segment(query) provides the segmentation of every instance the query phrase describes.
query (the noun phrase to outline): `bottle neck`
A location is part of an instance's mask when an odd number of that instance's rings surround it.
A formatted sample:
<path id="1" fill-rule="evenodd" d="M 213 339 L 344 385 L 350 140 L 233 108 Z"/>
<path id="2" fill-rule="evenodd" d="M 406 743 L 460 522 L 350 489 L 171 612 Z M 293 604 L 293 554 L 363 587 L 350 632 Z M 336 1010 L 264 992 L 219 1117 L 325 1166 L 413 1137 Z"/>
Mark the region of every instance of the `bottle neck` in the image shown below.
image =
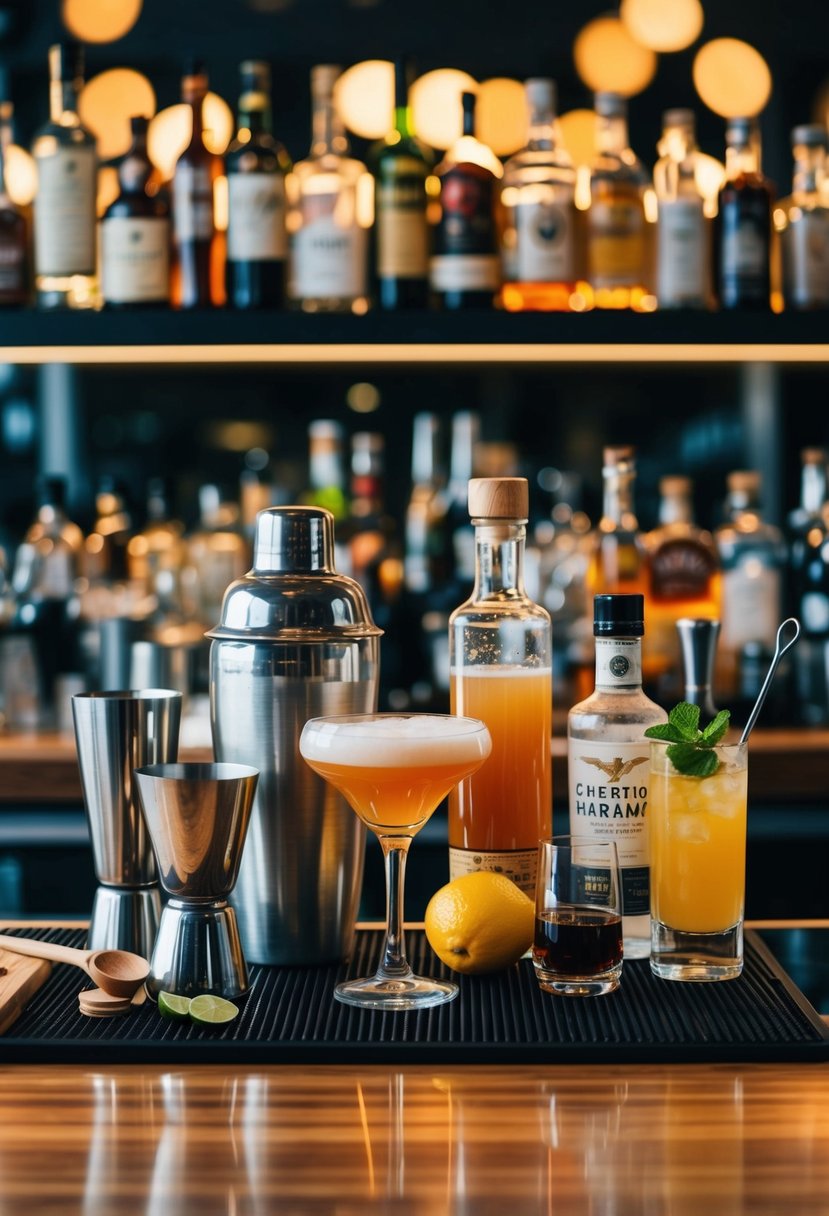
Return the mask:
<path id="1" fill-rule="evenodd" d="M 659 520 L 661 524 L 668 525 L 676 523 L 691 524 L 693 519 L 690 498 L 684 492 L 675 494 L 664 494 L 661 499 L 659 511 Z"/>
<path id="2" fill-rule="evenodd" d="M 183 86 L 183 101 L 190 107 L 191 113 L 192 131 L 190 143 L 191 147 L 204 145 L 204 134 L 203 111 L 204 102 L 207 92 L 207 82 L 200 79 L 186 80 Z"/>
<path id="3" fill-rule="evenodd" d="M 810 515 L 818 515 L 827 499 L 827 471 L 824 465 L 810 463 L 803 466 L 801 484 L 801 508 Z"/>
<path id="4" fill-rule="evenodd" d="M 59 80 L 50 81 L 50 118 L 52 123 L 56 125 L 71 125 L 73 121 L 77 121 L 78 97 L 79 91 L 78 82 L 74 80 Z"/>
<path id="5" fill-rule="evenodd" d="M 824 148 L 800 148 L 796 153 L 794 162 L 793 185 L 793 194 L 814 194 L 818 192 L 824 179 L 826 158 Z"/>
<path id="6" fill-rule="evenodd" d="M 760 156 L 758 147 L 747 144 L 740 144 L 726 147 L 726 176 L 728 180 L 733 180 L 740 176 L 760 175 Z"/>
<path id="7" fill-rule="evenodd" d="M 523 567 L 526 535 L 526 525 L 522 522 L 509 522 L 473 521 L 475 525 L 476 555 L 476 570 L 472 600 L 487 600 L 505 597 L 525 598 Z"/>
<path id="8" fill-rule="evenodd" d="M 312 102 L 312 142 L 311 153 L 313 157 L 318 158 L 327 155 L 343 156 L 349 151 L 343 123 L 334 105 L 332 92 L 326 89 L 315 93 Z"/>
<path id="9" fill-rule="evenodd" d="M 238 105 L 240 129 L 246 130 L 254 137 L 272 132 L 271 101 L 268 94 L 261 91 L 244 93 L 240 96 Z"/>
<path id="10" fill-rule="evenodd" d="M 608 154 L 620 157 L 628 148 L 629 142 L 627 118 L 623 115 L 615 115 L 609 116 L 597 115 L 596 135 L 597 151 L 601 154 Z"/>
<path id="11" fill-rule="evenodd" d="M 604 519 L 618 526 L 633 528 L 637 526 L 633 499 L 636 471 L 618 466 L 604 472 L 603 515 Z"/>
<path id="12" fill-rule="evenodd" d="M 595 637 L 595 686 L 598 691 L 620 691 L 631 692 L 641 689 L 642 681 L 641 658 L 641 638 L 625 636 Z"/>
<path id="13" fill-rule="evenodd" d="M 530 111 L 530 117 L 527 147 L 531 150 L 552 150 L 555 146 L 555 113 L 552 108 L 533 106 Z"/>
<path id="14" fill-rule="evenodd" d="M 5 208 L 12 206 L 6 183 L 7 152 L 12 142 L 12 112 L 11 103 L 1 103 L 0 108 L 0 203 Z"/>

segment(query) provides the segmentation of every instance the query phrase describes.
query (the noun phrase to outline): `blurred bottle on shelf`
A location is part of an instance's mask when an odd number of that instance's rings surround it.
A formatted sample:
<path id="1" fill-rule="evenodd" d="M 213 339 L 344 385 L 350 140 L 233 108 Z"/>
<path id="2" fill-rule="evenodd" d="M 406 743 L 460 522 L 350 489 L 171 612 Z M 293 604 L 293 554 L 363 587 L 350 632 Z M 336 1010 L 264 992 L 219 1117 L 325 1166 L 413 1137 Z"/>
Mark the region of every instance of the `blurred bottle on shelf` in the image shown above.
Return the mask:
<path id="1" fill-rule="evenodd" d="M 771 252 L 773 187 L 761 171 L 759 126 L 756 119 L 734 118 L 728 121 L 726 132 L 726 179 L 719 193 L 715 248 L 718 302 L 721 308 L 731 310 L 766 311 L 771 307 Z"/>
<path id="2" fill-rule="evenodd" d="M 590 664 L 593 658 L 592 620 L 587 589 L 587 578 L 592 552 L 591 521 L 581 507 L 581 488 L 576 474 L 548 469 L 553 475 L 555 501 L 547 516 L 536 523 L 533 536 L 539 552 L 539 599 L 553 619 L 553 678 L 562 681 L 570 678 L 574 670 L 584 669 L 584 683 L 579 685 L 577 699 L 583 699 L 592 689 Z"/>
<path id="3" fill-rule="evenodd" d="M 340 67 L 320 64 L 311 70 L 312 109 L 312 142 L 309 157 L 297 164 L 287 182 L 289 192 L 290 276 L 289 296 L 297 307 L 308 312 L 365 312 L 368 307 L 368 228 L 371 222 L 373 181 L 364 164 L 349 155 L 349 144 L 332 96 Z"/>
<path id="4" fill-rule="evenodd" d="M 802 450 L 801 495 L 799 506 L 790 514 L 788 521 L 789 559 L 789 611 L 801 621 L 802 635 L 792 653 L 795 682 L 794 708 L 800 721 L 808 725 L 828 725 L 829 721 L 829 478 L 826 449 L 810 447 Z"/>
<path id="5" fill-rule="evenodd" d="M 430 228 L 427 217 L 428 194 L 427 183 L 432 167 L 431 155 L 415 136 L 408 95 L 409 85 L 406 61 L 396 60 L 395 65 L 395 99 L 392 129 L 374 153 L 372 160 L 375 182 L 375 218 L 377 301 L 382 310 L 393 310 L 424 307 L 428 304 L 429 281 Z"/>
<path id="6" fill-rule="evenodd" d="M 615 93 L 601 91 L 595 95 L 596 127 L 596 155 L 590 167 L 590 206 L 586 216 L 587 270 L 596 308 L 643 308 L 652 297 L 648 285 L 649 242 L 644 200 L 649 181 L 643 165 L 629 145 L 626 99 Z"/>
<path id="7" fill-rule="evenodd" d="M 106 307 L 151 307 L 168 304 L 170 295 L 170 277 L 169 258 L 170 236 L 169 207 L 166 192 L 159 190 L 147 151 L 148 118 L 141 116 L 131 118 L 132 145 L 118 167 L 120 193 L 106 210 L 100 222 L 102 297 Z"/>
<path id="8" fill-rule="evenodd" d="M 452 604 L 456 603 L 471 590 L 475 573 L 475 550 L 474 529 L 469 520 L 468 505 L 468 482 L 478 474 L 477 452 L 479 448 L 481 428 L 481 416 L 475 411 L 458 411 L 452 414 L 451 427 L 449 478 L 445 491 L 447 541 L 451 570 L 451 579 L 455 589 L 452 594 Z"/>
<path id="9" fill-rule="evenodd" d="M 426 596 L 444 583 L 449 571 L 449 556 L 447 550 L 446 521 L 448 502 L 444 491 L 445 481 L 441 463 L 439 415 L 421 411 L 414 417 L 411 470 L 412 484 L 405 515 L 405 581 L 408 591 L 418 596 Z"/>
<path id="10" fill-rule="evenodd" d="M 447 152 L 435 171 L 440 184 L 440 217 L 436 228 L 434 253 L 430 265 L 430 283 L 435 302 L 445 310 L 490 308 L 500 284 L 500 268 L 495 217 L 496 186 L 503 173 L 503 166 L 490 148 L 475 137 L 475 94 L 465 92 L 462 96 L 463 116 L 463 134 Z"/>
<path id="11" fill-rule="evenodd" d="M 506 161 L 501 189 L 501 248 L 503 283 L 500 300 L 507 311 L 568 311 L 571 307 L 577 279 L 577 223 L 580 216 L 575 207 L 575 172 L 569 155 L 556 138 L 556 86 L 551 79 L 537 78 L 525 81 L 529 128 L 527 146 Z"/>
<path id="12" fill-rule="evenodd" d="M 660 156 L 654 168 L 654 183 L 658 204 L 657 233 L 657 300 L 659 309 L 693 308 L 700 309 L 707 307 L 710 295 L 710 244 L 709 225 L 703 211 L 703 199 L 696 182 L 697 153 L 694 112 L 686 109 L 668 110 L 663 114 L 663 131 L 658 146 Z M 649 618 L 649 638 L 653 618 Z"/>
<path id="13" fill-rule="evenodd" d="M 349 509 L 348 502 L 344 443 L 344 431 L 342 425 L 334 420 L 317 419 L 308 426 L 308 488 L 302 497 L 305 504 L 324 507 L 332 513 L 336 522 L 347 520 Z"/>
<path id="14" fill-rule="evenodd" d="M 222 173 L 222 159 L 208 148 L 203 120 L 203 108 L 209 85 L 206 67 L 199 59 L 187 63 L 182 81 L 182 101 L 190 108 L 192 128 L 190 139 L 175 165 L 172 184 L 173 204 L 173 243 L 174 255 L 172 295 L 174 305 L 182 309 L 220 306 L 225 302 L 224 273 L 221 265 L 223 245 L 215 226 L 214 189 L 216 180 Z"/>
<path id="15" fill-rule="evenodd" d="M 113 477 L 106 475 L 100 478 L 95 498 L 96 517 L 85 542 L 85 570 L 87 579 L 92 583 L 108 585 L 127 581 L 129 577 L 128 546 L 134 530 L 123 489 Z"/>
<path id="16" fill-rule="evenodd" d="M 771 659 L 783 608 L 783 575 L 786 559 L 786 548 L 781 530 L 763 519 L 760 503 L 761 474 L 753 470 L 739 470 L 728 474 L 724 523 L 717 527 L 714 535 L 723 571 L 721 627 L 715 682 L 717 700 L 727 705 L 729 697 L 739 696 L 743 702 L 749 702 L 755 677 Z"/>
<path id="17" fill-rule="evenodd" d="M 7 100 L 0 100 L 0 306 L 16 306 L 28 304 L 30 297 L 30 267 L 28 226 L 25 216 L 10 196 L 7 183 L 7 169 L 8 151 L 12 143 L 13 104 Z"/>
<path id="18" fill-rule="evenodd" d="M 186 540 L 187 548 L 187 562 L 190 569 L 188 584 L 192 598 L 190 611 L 197 619 L 211 628 L 219 621 L 224 593 L 229 584 L 244 575 L 250 567 L 251 550 L 240 524 L 238 504 L 218 484 L 202 485 L 199 491 L 200 520 L 197 527 Z"/>
<path id="19" fill-rule="evenodd" d="M 143 529 L 128 539 L 127 548 L 127 567 L 129 580 L 140 586 L 145 595 L 174 602 L 181 610 L 180 578 L 186 555 L 184 540 L 184 523 L 172 516 L 168 483 L 162 477 L 152 477 L 147 484 L 146 518 Z"/>
<path id="20" fill-rule="evenodd" d="M 31 149 L 37 166 L 38 184 L 34 207 L 34 246 L 35 284 L 39 306 L 45 308 L 88 308 L 97 306 L 96 251 L 96 208 L 97 156 L 94 136 L 84 127 L 78 114 L 78 98 L 84 82 L 83 50 L 77 43 L 63 42 L 49 47 L 50 103 L 50 120 L 35 136 Z"/>
<path id="21" fill-rule="evenodd" d="M 658 669 L 658 698 L 662 704 L 672 704 L 681 699 L 683 678 L 680 644 L 675 622 L 682 618 L 718 620 L 721 612 L 721 576 L 719 555 L 711 533 L 698 527 L 693 520 L 692 481 L 685 476 L 666 476 L 660 479 L 659 525 L 644 537 L 648 552 L 648 647 L 651 669 Z"/>
<path id="22" fill-rule="evenodd" d="M 792 130 L 792 148 L 794 160 L 793 186 L 791 195 L 776 204 L 773 211 L 775 227 L 780 235 L 784 302 L 787 309 L 804 310 L 827 307 L 829 303 L 829 210 L 824 201 L 826 182 L 826 155 L 829 144 L 829 135 L 824 125 L 801 125 Z"/>
<path id="23" fill-rule="evenodd" d="M 238 104 L 238 124 L 236 136 L 228 148 L 225 159 L 228 184 L 228 209 L 226 291 L 229 306 L 236 309 L 279 308 L 284 303 L 287 253 L 285 178 L 291 167 L 290 157 L 281 143 L 272 134 L 271 103 L 271 76 L 269 64 L 259 60 L 247 60 L 240 65 L 241 89 Z"/>

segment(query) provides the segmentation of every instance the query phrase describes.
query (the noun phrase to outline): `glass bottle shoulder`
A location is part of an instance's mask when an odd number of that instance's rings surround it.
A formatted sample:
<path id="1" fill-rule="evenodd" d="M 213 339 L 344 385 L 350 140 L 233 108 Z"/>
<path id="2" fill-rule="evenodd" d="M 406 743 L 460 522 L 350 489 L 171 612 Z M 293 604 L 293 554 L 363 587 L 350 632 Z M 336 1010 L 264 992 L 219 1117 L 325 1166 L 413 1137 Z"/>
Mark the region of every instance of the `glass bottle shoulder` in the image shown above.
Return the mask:
<path id="1" fill-rule="evenodd" d="M 573 706 L 568 713 L 568 737 L 593 740 L 622 741 L 641 735 L 648 726 L 667 721 L 668 715 L 662 707 L 648 697 L 641 688 L 629 689 L 597 689 L 587 698 Z"/>
<path id="2" fill-rule="evenodd" d="M 503 188 L 538 185 L 551 185 L 559 188 L 563 195 L 572 197 L 575 189 L 576 174 L 574 168 L 567 158 L 560 154 L 553 146 L 549 148 L 525 148 L 510 158 L 504 165 Z"/>
<path id="3" fill-rule="evenodd" d="M 288 173 L 292 167 L 291 158 L 283 144 L 267 131 L 245 137 L 238 134 L 231 143 L 225 154 L 226 169 L 228 173 Z"/>
<path id="4" fill-rule="evenodd" d="M 35 158 L 39 158 L 54 155 L 58 148 L 89 148 L 96 151 L 96 141 L 94 135 L 82 125 L 77 115 L 67 115 L 67 123 L 56 123 L 50 120 L 38 130 L 32 144 L 32 153 Z"/>
<path id="5" fill-rule="evenodd" d="M 350 184 L 355 184 L 367 171 L 366 165 L 355 158 L 328 152 L 318 157 L 310 157 L 294 165 L 293 174 L 301 189 L 309 188 L 313 191 L 313 183 L 317 180 L 335 177 Z"/>
<path id="6" fill-rule="evenodd" d="M 369 168 L 379 177 L 393 174 L 401 161 L 415 161 L 424 176 L 431 171 L 434 162 L 430 150 L 414 136 L 398 136 L 397 139 L 388 138 L 377 143 L 372 149 L 368 159 Z"/>

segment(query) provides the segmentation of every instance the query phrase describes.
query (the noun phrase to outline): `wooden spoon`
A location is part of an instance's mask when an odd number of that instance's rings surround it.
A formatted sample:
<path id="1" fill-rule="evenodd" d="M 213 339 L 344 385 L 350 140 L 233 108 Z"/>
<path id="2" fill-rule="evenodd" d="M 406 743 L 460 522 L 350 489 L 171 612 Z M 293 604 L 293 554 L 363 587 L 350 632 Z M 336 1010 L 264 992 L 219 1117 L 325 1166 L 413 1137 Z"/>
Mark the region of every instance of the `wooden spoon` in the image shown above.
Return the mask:
<path id="1" fill-rule="evenodd" d="M 79 967 L 105 992 L 115 997 L 130 998 L 148 977 L 150 968 L 147 960 L 135 954 L 121 950 L 82 950 L 39 940 L 0 934 L 0 948 L 31 957 L 38 957 Z"/>

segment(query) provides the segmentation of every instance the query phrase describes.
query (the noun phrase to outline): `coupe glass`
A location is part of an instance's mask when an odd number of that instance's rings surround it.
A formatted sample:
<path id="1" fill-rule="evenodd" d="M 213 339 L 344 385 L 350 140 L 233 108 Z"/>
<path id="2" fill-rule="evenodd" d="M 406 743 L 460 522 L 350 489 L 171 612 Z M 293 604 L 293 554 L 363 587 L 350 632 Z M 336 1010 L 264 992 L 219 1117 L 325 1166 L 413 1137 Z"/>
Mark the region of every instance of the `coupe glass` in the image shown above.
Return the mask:
<path id="1" fill-rule="evenodd" d="M 479 768 L 490 754 L 492 744 L 488 729 L 480 720 L 453 715 L 381 713 L 322 717 L 308 720 L 300 736 L 299 751 L 311 768 L 340 791 L 367 826 L 378 836 L 385 859 L 387 914 L 386 936 L 382 960 L 374 976 L 341 983 L 335 990 L 335 997 L 346 1004 L 384 1010 L 407 1010 L 425 1008 L 453 1000 L 458 990 L 454 983 L 416 976 L 405 958 L 403 924 L 405 860 L 412 840 L 450 790 L 461 780 Z"/>

